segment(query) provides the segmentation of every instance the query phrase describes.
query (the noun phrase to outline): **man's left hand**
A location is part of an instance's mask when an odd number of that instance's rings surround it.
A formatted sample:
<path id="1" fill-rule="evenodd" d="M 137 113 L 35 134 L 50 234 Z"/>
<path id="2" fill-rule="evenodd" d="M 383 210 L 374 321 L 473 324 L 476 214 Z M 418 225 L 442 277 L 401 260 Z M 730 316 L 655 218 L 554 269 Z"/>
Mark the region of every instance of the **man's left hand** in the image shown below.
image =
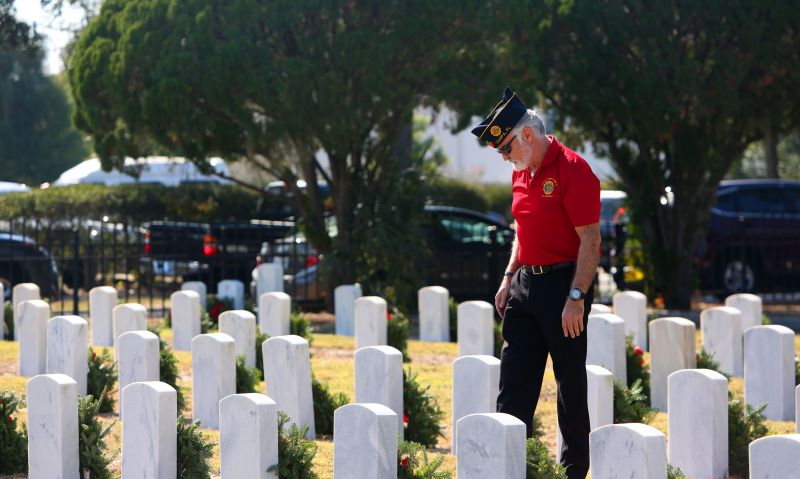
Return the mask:
<path id="1" fill-rule="evenodd" d="M 583 323 L 584 305 L 583 301 L 575 301 L 567 298 L 562 314 L 562 326 L 565 337 L 576 338 L 583 332 L 584 327 Z"/>

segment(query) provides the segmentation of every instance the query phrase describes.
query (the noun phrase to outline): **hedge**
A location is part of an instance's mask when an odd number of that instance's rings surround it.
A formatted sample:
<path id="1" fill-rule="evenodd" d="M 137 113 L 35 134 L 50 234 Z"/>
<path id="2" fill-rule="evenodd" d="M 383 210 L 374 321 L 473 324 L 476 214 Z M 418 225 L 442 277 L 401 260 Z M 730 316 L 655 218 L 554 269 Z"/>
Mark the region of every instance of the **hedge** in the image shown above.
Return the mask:
<path id="1" fill-rule="evenodd" d="M 108 216 L 111 221 L 122 222 L 141 222 L 155 220 L 213 221 L 256 218 L 262 198 L 237 186 L 223 185 L 195 184 L 171 187 L 160 185 L 123 185 L 115 186 L 93 185 L 77 185 L 36 190 L 0 196 L 0 219 L 19 218 L 59 220 L 71 220 L 77 216 L 96 219 Z"/>

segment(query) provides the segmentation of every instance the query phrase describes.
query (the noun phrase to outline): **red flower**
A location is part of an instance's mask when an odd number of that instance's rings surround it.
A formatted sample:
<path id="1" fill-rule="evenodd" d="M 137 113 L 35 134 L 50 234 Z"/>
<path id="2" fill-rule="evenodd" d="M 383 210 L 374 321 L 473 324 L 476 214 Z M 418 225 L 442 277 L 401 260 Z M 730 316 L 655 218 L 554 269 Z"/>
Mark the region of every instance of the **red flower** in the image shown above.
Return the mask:
<path id="1" fill-rule="evenodd" d="M 401 467 L 403 468 L 407 468 L 408 466 L 408 460 L 407 458 L 403 458 L 400 463 Z"/>
<path id="2" fill-rule="evenodd" d="M 7 422 L 10 424 L 14 423 L 13 422 L 13 418 L 10 414 L 8 417 L 7 415 Z"/>
<path id="3" fill-rule="evenodd" d="M 217 318 L 219 315 L 223 306 L 223 304 L 221 301 L 217 301 L 211 309 L 209 313 L 210 317 Z"/>
<path id="4" fill-rule="evenodd" d="M 96 352 L 93 351 L 92 354 L 92 360 L 94 361 L 96 358 Z"/>
<path id="5" fill-rule="evenodd" d="M 392 318 L 392 314 L 388 312 L 387 313 L 387 320 L 391 320 Z"/>
<path id="6" fill-rule="evenodd" d="M 409 417 L 408 417 L 407 413 L 404 413 L 404 415 L 403 419 L 404 425 L 407 425 L 409 421 Z"/>
<path id="7" fill-rule="evenodd" d="M 644 352 L 642 348 L 640 346 L 636 346 L 634 350 L 635 355 L 639 356 L 643 356 Z"/>
<path id="8" fill-rule="evenodd" d="M 641 359 L 640 362 L 640 366 L 644 366 L 645 364 L 645 363 L 644 359 Z"/>
<path id="9" fill-rule="evenodd" d="M 698 354 L 696 354 L 696 363 L 700 363 L 700 355 Z"/>

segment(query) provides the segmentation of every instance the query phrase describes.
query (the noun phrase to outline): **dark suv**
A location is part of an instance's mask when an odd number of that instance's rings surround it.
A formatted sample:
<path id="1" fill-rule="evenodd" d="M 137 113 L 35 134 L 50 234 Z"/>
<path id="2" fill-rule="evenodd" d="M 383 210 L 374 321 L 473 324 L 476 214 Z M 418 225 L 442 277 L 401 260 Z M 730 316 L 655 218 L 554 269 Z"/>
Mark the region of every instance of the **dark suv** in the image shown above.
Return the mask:
<path id="1" fill-rule="evenodd" d="M 0 231 L 0 282 L 3 286 L 5 300 L 10 300 L 13 286 L 17 284 L 29 282 L 37 284 L 43 297 L 56 297 L 59 288 L 58 273 L 54 260 L 48 252 L 29 237 L 19 234 Z"/>
<path id="2" fill-rule="evenodd" d="M 720 182 L 716 203 L 712 209 L 706 236 L 698 247 L 697 262 L 701 269 L 702 285 L 729 293 L 742 292 L 777 292 L 800 291 L 800 181 L 758 179 L 760 180 L 733 180 Z"/>

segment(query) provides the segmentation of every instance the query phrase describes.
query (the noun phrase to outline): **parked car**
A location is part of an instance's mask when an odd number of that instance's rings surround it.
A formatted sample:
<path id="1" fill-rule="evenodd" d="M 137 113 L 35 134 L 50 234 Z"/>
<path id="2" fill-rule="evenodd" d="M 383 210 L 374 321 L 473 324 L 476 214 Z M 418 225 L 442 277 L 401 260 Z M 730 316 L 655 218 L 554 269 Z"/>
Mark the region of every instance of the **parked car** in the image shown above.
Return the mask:
<path id="1" fill-rule="evenodd" d="M 100 160 L 94 156 L 63 172 L 53 184 L 57 186 L 80 184 L 98 184 L 110 186 L 125 184 L 162 184 L 168 186 L 174 186 L 186 183 L 208 183 L 229 184 L 230 181 L 214 175 L 203 175 L 193 163 L 182 158 L 156 156 L 138 159 L 126 158 L 123 168 L 127 171 L 138 173 L 138 177 L 116 169 L 107 172 L 102 170 Z M 218 173 L 230 175 L 228 167 L 224 160 L 220 158 L 209 158 L 209 164 Z"/>
<path id="2" fill-rule="evenodd" d="M 611 258 L 615 256 L 616 252 L 624 245 L 618 244 L 617 238 L 624 242 L 624 238 L 619 236 L 622 232 L 624 237 L 624 231 L 619 230 L 620 227 L 625 227 L 629 220 L 626 210 L 625 201 L 627 197 L 625 192 L 617 190 L 601 190 L 600 194 L 601 206 L 600 220 L 601 242 L 601 256 L 599 264 L 605 271 L 610 272 L 613 266 Z"/>
<path id="3" fill-rule="evenodd" d="M 28 282 L 37 284 L 40 288 L 41 294 L 46 297 L 55 297 L 59 289 L 58 273 L 55 262 L 49 252 L 40 246 L 31 238 L 20 234 L 8 232 L 0 232 L 0 282 L 3 286 L 4 300 L 10 300 L 13 286 Z"/>
<path id="4" fill-rule="evenodd" d="M 252 269 L 256 266 L 256 256 L 263 242 L 283 238 L 294 230 L 294 223 L 286 221 L 251 220 L 247 221 L 212 222 L 178 222 L 154 221 L 143 226 L 144 239 L 142 244 L 144 255 L 140 256 L 141 270 L 155 279 L 181 276 L 184 281 L 199 280 L 206 282 L 209 286 L 209 292 L 213 292 L 217 282 L 223 279 L 237 279 L 242 281 L 245 285 L 249 283 Z"/>
<path id="5" fill-rule="evenodd" d="M 729 180 L 720 183 L 715 204 L 712 208 L 706 236 L 699 244 L 695 261 L 702 270 L 701 285 L 722 290 L 726 293 L 764 291 L 782 292 L 789 291 L 800 291 L 800 181 L 792 181 L 769 179 L 751 180 Z"/>

